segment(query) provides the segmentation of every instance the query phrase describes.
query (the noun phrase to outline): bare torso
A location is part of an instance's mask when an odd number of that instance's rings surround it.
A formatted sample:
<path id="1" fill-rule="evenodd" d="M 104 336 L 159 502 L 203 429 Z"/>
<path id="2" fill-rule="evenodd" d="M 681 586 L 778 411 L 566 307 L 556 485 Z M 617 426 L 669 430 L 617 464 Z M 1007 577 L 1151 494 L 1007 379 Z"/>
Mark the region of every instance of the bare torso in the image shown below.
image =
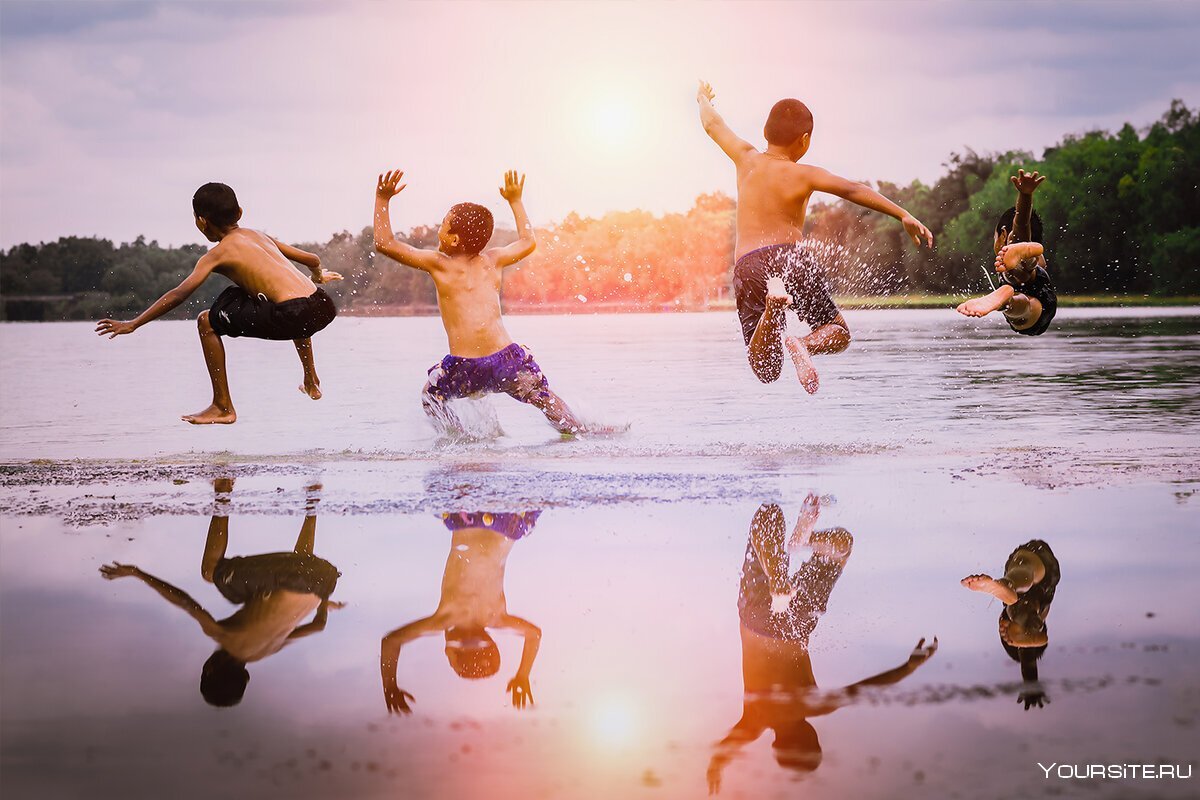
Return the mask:
<path id="1" fill-rule="evenodd" d="M 482 254 L 474 256 L 441 256 L 437 268 L 430 270 L 436 286 L 440 312 L 452 355 L 468 358 L 476 358 L 490 355 L 508 346 L 512 341 L 503 324 L 500 303 L 501 271 L 488 256 Z"/>
<path id="2" fill-rule="evenodd" d="M 285 590 L 277 590 L 264 597 L 254 597 L 234 614 L 218 623 L 218 630 L 211 636 L 233 657 L 245 663 L 256 661 L 278 652 L 301 622 L 317 609 L 321 601 L 316 595 Z"/>
<path id="3" fill-rule="evenodd" d="M 806 177 L 807 167 L 767 153 L 753 152 L 739 159 L 737 166 L 736 260 L 756 249 L 773 245 L 801 241 L 807 206 L 813 190 Z"/>
<path id="4" fill-rule="evenodd" d="M 504 576 L 507 557 L 515 542 L 500 534 L 486 529 L 464 528 L 453 533 L 451 550 L 445 568 L 440 602 L 436 614 L 448 626 L 477 627 L 495 627 L 508 614 L 504 590 Z"/>
<path id="5" fill-rule="evenodd" d="M 270 301 L 276 303 L 312 295 L 316 289 L 314 282 L 283 255 L 270 237 L 260 232 L 245 228 L 238 228 L 228 234 L 210 250 L 208 256 L 218 261 L 213 271 L 228 278 L 252 295 L 262 294 Z"/>

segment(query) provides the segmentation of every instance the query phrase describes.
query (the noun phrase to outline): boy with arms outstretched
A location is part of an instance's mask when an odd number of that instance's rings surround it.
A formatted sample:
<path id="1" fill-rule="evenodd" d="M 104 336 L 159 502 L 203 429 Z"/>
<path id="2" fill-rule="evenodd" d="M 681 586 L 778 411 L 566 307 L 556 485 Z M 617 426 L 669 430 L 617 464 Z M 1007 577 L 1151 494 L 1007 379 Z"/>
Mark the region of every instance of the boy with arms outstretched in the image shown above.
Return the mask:
<path id="1" fill-rule="evenodd" d="M 1032 195 L 1046 178 L 1035 171 L 1028 173 L 1019 168 L 1018 174 L 1010 179 L 1018 192 L 1017 205 L 1007 210 L 997 223 L 994 235 L 995 268 L 1000 278 L 1000 286 L 988 295 L 959 304 L 956 310 L 966 316 L 981 317 L 998 310 L 1002 311 L 1011 329 L 1019 334 L 1034 336 L 1045 333 L 1057 311 L 1057 296 L 1049 277 L 1042 243 L 1042 221 L 1032 207 Z"/>
<path id="2" fill-rule="evenodd" d="M 702 81 L 697 94 L 701 122 L 705 131 L 736 165 L 738 185 L 734 290 L 749 361 L 756 376 L 764 383 L 778 380 L 784 355 L 780 337 L 785 333 L 785 308 L 790 307 L 813 328 L 805 338 L 787 336 L 785 341 L 803 387 L 810 395 L 818 390 L 819 378 L 810 356 L 844 351 L 851 341 L 848 326 L 832 298 L 823 268 L 803 246 L 806 207 L 813 192 L 826 192 L 899 219 L 916 246 L 923 240 L 932 248 L 932 234 L 918 219 L 874 190 L 816 167 L 797 163 L 808 150 L 813 126 L 812 114 L 800 100 L 784 99 L 773 106 L 763 131 L 769 146 L 762 152 L 736 135 L 713 108 L 714 91 Z"/>
<path id="3" fill-rule="evenodd" d="M 333 300 L 317 285 L 342 279 L 340 274 L 323 270 L 316 255 L 282 243 L 265 234 L 238 225 L 242 212 L 233 189 L 223 183 L 207 183 L 199 188 L 192 199 L 196 227 L 215 246 L 199 259 L 191 274 L 132 321 L 100 320 L 95 331 L 110 338 L 129 333 L 180 306 L 214 271 L 235 283 L 220 294 L 211 308 L 198 316 L 199 334 L 212 385 L 213 401 L 205 410 L 181 417 L 191 424 L 230 424 L 237 420 L 228 385 L 223 336 L 293 341 L 305 372 L 300 390 L 315 400 L 321 398 L 320 383 L 314 367 L 311 336 L 326 327 L 337 315 Z M 307 266 L 309 275 L 300 272 L 291 261 Z"/>
<path id="4" fill-rule="evenodd" d="M 419 249 L 397 240 L 390 224 L 389 200 L 403 190 L 403 173 L 397 170 L 378 176 L 374 222 L 375 250 L 408 266 L 428 272 L 435 282 L 440 313 L 449 343 L 449 354 L 431 368 L 422 395 L 423 408 L 442 432 L 463 429 L 448 400 L 501 391 L 540 410 L 561 434 L 575 434 L 585 429 L 560 397 L 550 390 L 546 379 L 530 352 L 510 338 L 503 324 L 500 302 L 501 271 L 531 254 L 536 246 L 533 229 L 522 202 L 524 176 L 512 171 L 506 172 L 500 192 L 513 211 L 519 238 L 508 246 L 484 249 L 493 232 L 493 216 L 487 208 L 473 203 L 460 203 L 452 207 L 440 225 L 438 250 Z"/>

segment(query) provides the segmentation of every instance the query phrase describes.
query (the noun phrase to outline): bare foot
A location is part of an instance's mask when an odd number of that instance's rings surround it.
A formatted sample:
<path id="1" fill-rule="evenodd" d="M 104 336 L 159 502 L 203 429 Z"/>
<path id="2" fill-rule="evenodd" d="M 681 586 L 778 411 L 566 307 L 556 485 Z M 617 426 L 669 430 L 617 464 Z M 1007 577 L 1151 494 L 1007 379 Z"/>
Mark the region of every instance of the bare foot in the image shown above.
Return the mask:
<path id="1" fill-rule="evenodd" d="M 312 400 L 318 400 L 322 398 L 322 394 L 319 383 L 319 379 L 314 379 L 310 381 L 306 379 L 298 388 L 300 392 L 307 394 Z"/>
<path id="2" fill-rule="evenodd" d="M 233 424 L 236 420 L 236 412 L 231 407 L 227 410 L 220 408 L 214 404 L 197 413 L 181 416 L 182 420 L 196 425 L 209 424 Z"/>
<path id="3" fill-rule="evenodd" d="M 785 344 L 792 358 L 800 383 L 808 394 L 815 394 L 819 387 L 819 376 L 813 364 L 812 359 L 807 347 L 802 340 L 796 337 L 789 336 L 785 338 Z"/>
<path id="4" fill-rule="evenodd" d="M 785 308 L 792 304 L 792 297 L 787 292 L 782 278 L 778 277 L 773 277 L 767 280 L 767 288 L 766 305 L 770 308 Z"/>
<path id="5" fill-rule="evenodd" d="M 1010 271 L 1017 272 L 1028 269 L 1030 265 L 1022 264 L 1027 260 L 1033 260 L 1044 253 L 1042 245 L 1032 242 L 1021 242 L 1003 246 L 997 255 L 996 262 L 997 271 L 1001 272 Z"/>
<path id="6" fill-rule="evenodd" d="M 996 306 L 986 296 L 966 301 L 959 305 L 956 309 L 961 314 L 971 317 L 982 317 L 996 310 Z"/>
<path id="7" fill-rule="evenodd" d="M 992 595 L 1007 605 L 1014 603 L 1018 598 L 1017 593 L 1010 587 L 985 574 L 976 574 L 962 579 L 961 584 L 970 590 Z"/>

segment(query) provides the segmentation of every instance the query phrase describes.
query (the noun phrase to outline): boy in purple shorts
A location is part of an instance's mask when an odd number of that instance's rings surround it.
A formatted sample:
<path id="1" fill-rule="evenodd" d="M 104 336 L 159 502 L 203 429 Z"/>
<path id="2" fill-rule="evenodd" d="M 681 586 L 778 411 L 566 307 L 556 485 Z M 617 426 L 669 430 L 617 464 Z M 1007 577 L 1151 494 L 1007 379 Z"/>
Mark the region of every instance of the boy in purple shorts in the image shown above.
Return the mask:
<path id="1" fill-rule="evenodd" d="M 438 250 L 419 249 L 396 240 L 390 223 L 389 200 L 406 187 L 400 183 L 403 173 L 397 170 L 379 176 L 376 193 L 374 228 L 376 250 L 408 266 L 430 273 L 435 283 L 441 317 L 449 340 L 450 353 L 431 369 L 422 396 L 423 408 L 442 432 L 463 428 L 448 400 L 490 393 L 505 393 L 540 410 L 561 434 L 575 434 L 586 430 L 561 398 L 548 388 L 548 382 L 531 354 L 522 346 L 513 342 L 503 325 L 500 303 L 501 270 L 531 255 L 536 246 L 533 229 L 522 202 L 524 176 L 512 171 L 507 172 L 500 192 L 512 208 L 520 238 L 507 246 L 484 249 L 493 232 L 493 216 L 487 208 L 473 203 L 460 203 L 452 207 L 440 225 Z"/>

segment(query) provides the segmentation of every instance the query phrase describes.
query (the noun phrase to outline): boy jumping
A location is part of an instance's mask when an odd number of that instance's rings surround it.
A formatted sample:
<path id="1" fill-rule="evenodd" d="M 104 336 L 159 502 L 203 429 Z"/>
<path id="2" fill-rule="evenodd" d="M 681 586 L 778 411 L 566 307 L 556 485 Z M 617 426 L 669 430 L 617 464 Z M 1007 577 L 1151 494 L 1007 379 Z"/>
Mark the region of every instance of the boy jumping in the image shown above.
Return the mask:
<path id="1" fill-rule="evenodd" d="M 757 378 L 765 383 L 779 379 L 784 355 L 780 341 L 786 326 L 784 311 L 789 306 L 813 328 L 810 334 L 802 338 L 787 335 L 785 341 L 803 387 L 811 395 L 819 389 L 819 379 L 811 355 L 842 352 L 850 343 L 849 327 L 832 298 L 823 268 L 803 244 L 806 207 L 813 192 L 826 192 L 899 219 L 915 245 L 934 243 L 929 229 L 907 211 L 865 185 L 842 178 L 818 167 L 797 163 L 809 149 L 814 117 L 800 100 L 782 99 L 772 108 L 763 131 L 769 146 L 762 152 L 736 135 L 712 106 L 714 93 L 708 83 L 701 82 L 697 94 L 701 122 L 705 131 L 734 163 L 737 170 L 737 210 L 734 291 L 750 364 Z"/>
<path id="2" fill-rule="evenodd" d="M 1022 168 L 1010 179 L 1018 192 L 1017 205 L 1007 210 L 997 223 L 994 235 L 995 268 L 1000 277 L 1000 286 L 988 295 L 959 304 L 956 310 L 966 316 L 981 317 L 998 310 L 1002 311 L 1011 329 L 1018 334 L 1036 336 L 1047 330 L 1057 311 L 1057 296 L 1049 277 L 1042 242 L 1042 221 L 1032 207 L 1032 195 L 1046 178 L 1035 171 L 1027 174 Z"/>
<path id="3" fill-rule="evenodd" d="M 282 243 L 261 232 L 238 226 L 242 212 L 233 189 L 223 183 L 208 183 L 197 189 L 192 202 L 196 227 L 215 246 L 199 259 L 192 273 L 132 321 L 100 320 L 95 329 L 100 336 L 114 337 L 130 333 L 181 305 L 214 271 L 236 283 L 222 292 L 211 307 L 198 316 L 199 334 L 213 389 L 212 403 L 202 411 L 180 417 L 191 424 L 229 424 L 237 421 L 228 386 L 223 336 L 293 341 L 305 373 L 300 390 L 316 401 L 321 398 L 320 383 L 314 367 L 311 336 L 326 327 L 337 315 L 333 300 L 317 285 L 342 279 L 341 274 L 323 270 L 316 255 Z M 309 277 L 300 272 L 290 261 L 299 263 L 310 269 Z"/>
<path id="4" fill-rule="evenodd" d="M 375 250 L 408 266 L 428 272 L 434 280 L 441 317 L 449 342 L 449 354 L 431 368 L 421 397 L 425 411 L 441 432 L 463 429 L 460 421 L 447 402 L 452 399 L 501 392 L 536 407 L 561 434 L 583 433 L 584 427 L 561 398 L 549 389 L 548 382 L 532 355 L 522 346 L 513 342 L 503 325 L 500 302 L 501 270 L 531 255 L 536 246 L 533 229 L 522 202 L 524 175 L 507 171 L 500 192 L 513 211 L 519 238 L 508 246 L 484 249 L 493 232 L 493 216 L 487 208 L 473 203 L 460 203 L 449 209 L 438 232 L 438 250 L 418 249 L 395 239 L 390 220 L 389 201 L 407 186 L 399 183 L 404 174 L 397 170 L 378 176 L 374 222 Z"/>

